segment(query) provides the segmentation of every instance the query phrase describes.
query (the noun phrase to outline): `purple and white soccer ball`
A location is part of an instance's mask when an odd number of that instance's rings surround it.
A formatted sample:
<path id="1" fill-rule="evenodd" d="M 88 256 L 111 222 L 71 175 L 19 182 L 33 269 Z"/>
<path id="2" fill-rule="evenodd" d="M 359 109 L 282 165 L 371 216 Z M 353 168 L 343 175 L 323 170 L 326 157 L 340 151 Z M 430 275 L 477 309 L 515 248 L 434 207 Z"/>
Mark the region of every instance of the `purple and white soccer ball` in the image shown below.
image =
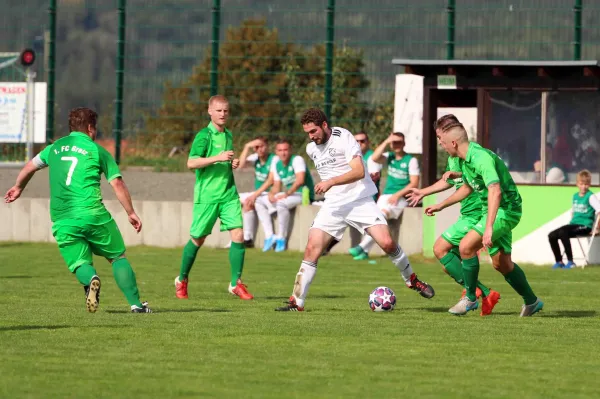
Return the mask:
<path id="1" fill-rule="evenodd" d="M 396 297 L 394 292 L 389 287 L 381 286 L 373 290 L 369 297 L 369 305 L 372 311 L 378 312 L 382 312 L 389 311 L 393 310 L 396 304 Z"/>

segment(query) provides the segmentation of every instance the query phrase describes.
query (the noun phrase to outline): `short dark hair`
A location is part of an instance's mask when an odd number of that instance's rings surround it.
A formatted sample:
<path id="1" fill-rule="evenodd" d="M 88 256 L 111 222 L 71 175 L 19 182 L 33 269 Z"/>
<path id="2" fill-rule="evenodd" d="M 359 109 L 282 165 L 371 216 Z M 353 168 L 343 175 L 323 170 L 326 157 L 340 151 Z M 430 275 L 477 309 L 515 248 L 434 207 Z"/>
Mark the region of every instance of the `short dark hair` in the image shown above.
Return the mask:
<path id="1" fill-rule="evenodd" d="M 292 146 L 292 145 L 291 141 L 285 138 L 281 138 L 277 141 L 276 145 L 283 144 L 288 144 L 291 148 Z"/>
<path id="2" fill-rule="evenodd" d="M 368 141 L 369 141 L 369 137 L 367 133 L 364 131 L 360 131 L 356 133 L 355 132 L 354 137 L 355 135 L 364 134 L 367 140 Z"/>
<path id="3" fill-rule="evenodd" d="M 85 133 L 90 125 L 96 128 L 97 120 L 98 116 L 96 112 L 88 108 L 83 107 L 79 107 L 71 110 L 69 114 L 69 126 L 70 132 L 77 131 L 83 132 Z"/>
<path id="4" fill-rule="evenodd" d="M 323 111 L 317 108 L 310 108 L 304 112 L 301 118 L 301 124 L 304 125 L 308 124 L 312 122 L 317 126 L 322 126 L 323 122 L 327 122 L 327 117 Z"/>
<path id="5" fill-rule="evenodd" d="M 400 137 L 403 139 L 405 139 L 405 137 L 404 133 L 400 132 L 394 132 L 393 135 Z"/>
<path id="6" fill-rule="evenodd" d="M 448 114 L 439 118 L 434 122 L 433 126 L 434 130 L 439 130 L 437 129 L 445 130 L 452 124 L 457 125 L 455 124 L 460 124 L 460 123 L 457 117 L 453 114 Z"/>
<path id="7" fill-rule="evenodd" d="M 267 144 L 268 144 L 269 140 L 267 136 L 265 135 L 260 135 L 254 138 L 262 141 Z"/>

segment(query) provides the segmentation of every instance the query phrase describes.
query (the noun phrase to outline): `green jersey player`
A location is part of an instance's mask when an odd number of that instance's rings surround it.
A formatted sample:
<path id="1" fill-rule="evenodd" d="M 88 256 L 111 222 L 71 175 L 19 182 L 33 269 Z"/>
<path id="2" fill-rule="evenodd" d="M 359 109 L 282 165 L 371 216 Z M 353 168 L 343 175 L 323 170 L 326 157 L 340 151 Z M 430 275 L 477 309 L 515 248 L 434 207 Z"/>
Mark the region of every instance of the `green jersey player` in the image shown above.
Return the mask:
<path id="1" fill-rule="evenodd" d="M 480 220 L 482 213 L 481 201 L 477 193 L 473 192 L 460 202 L 460 215 L 458 220 L 444 232 L 436 241 L 433 248 L 434 255 L 442 264 L 444 271 L 448 274 L 459 284 L 464 287 L 463 297 L 466 293 L 459 249 L 460 242 L 468 232 Z M 459 189 L 463 184 L 461 173 L 461 159 L 457 157 L 449 157 L 446 171 L 440 180 L 428 187 L 421 189 L 412 188 L 407 197 L 409 201 L 409 205 L 414 206 L 425 196 L 444 191 L 452 187 Z M 478 280 L 477 283 L 476 296 L 482 298 L 481 316 L 489 316 L 500 298 L 500 294 L 496 291 L 490 289 Z M 438 119 L 434 125 L 437 135 L 441 134 L 443 128 L 451 123 L 459 123 L 458 119 L 451 114 Z"/>
<path id="2" fill-rule="evenodd" d="M 62 138 L 47 147 L 32 160 L 28 162 L 18 175 L 16 183 L 4 196 L 7 203 L 17 200 L 29 181 L 37 171 L 45 167 L 49 167 L 50 197 L 50 215 L 53 223 L 52 232 L 59 246 L 59 250 L 69 269 L 84 287 L 88 312 L 96 312 L 98 307 L 101 282 L 93 265 L 92 253 L 104 257 L 112 264 L 114 277 L 134 313 L 151 313 L 146 303 L 140 301 L 135 275 L 125 255 L 125 244 L 116 223 L 103 204 L 100 186 L 101 174 L 105 176 L 128 215 L 129 221 L 137 232 L 141 231 L 142 223 L 134 210 L 129 192 L 113 157 L 102 147 L 95 143 L 97 116 L 96 112 L 87 108 L 74 108 L 69 115 L 70 135 Z"/>
<path id="3" fill-rule="evenodd" d="M 241 280 L 245 254 L 245 247 L 243 241 L 243 226 L 241 206 L 232 171 L 239 166 L 240 160 L 234 158 L 232 133 L 224 127 L 229 115 L 229 102 L 223 95 L 217 95 L 210 98 L 208 104 L 208 111 L 211 121 L 206 128 L 197 133 L 191 148 L 187 164 L 188 168 L 195 170 L 196 178 L 194 193 L 193 218 L 190 230 L 191 238 L 184 248 L 179 276 L 175 278 L 176 296 L 181 299 L 188 299 L 188 277 L 199 249 L 213 229 L 216 219 L 220 219 L 220 230 L 230 232 L 232 242 L 229 251 L 231 278 L 228 292 L 245 300 L 254 299 Z"/>
<path id="4" fill-rule="evenodd" d="M 486 247 L 491 257 L 494 268 L 504 275 L 505 279 L 518 294 L 522 296 L 524 304 L 520 313 L 521 317 L 530 316 L 540 311 L 543 307 L 543 303 L 533 292 L 522 269 L 512 261 L 512 231 L 520 221 L 522 214 L 522 199 L 505 163 L 493 152 L 473 142 L 469 142 L 467 133 L 461 123 L 451 123 L 443 128 L 438 137 L 440 144 L 450 156 L 460 158 L 463 184 L 453 195 L 440 203 L 426 208 L 426 214 L 431 215 L 466 198 L 474 191 L 479 195 L 482 205 L 482 214 L 480 219 L 468 232 L 460 242 L 459 247 L 467 293 L 454 307 L 449 310 L 451 314 L 461 315 L 478 308 L 476 293 L 479 264 L 477 253 L 482 247 Z"/>

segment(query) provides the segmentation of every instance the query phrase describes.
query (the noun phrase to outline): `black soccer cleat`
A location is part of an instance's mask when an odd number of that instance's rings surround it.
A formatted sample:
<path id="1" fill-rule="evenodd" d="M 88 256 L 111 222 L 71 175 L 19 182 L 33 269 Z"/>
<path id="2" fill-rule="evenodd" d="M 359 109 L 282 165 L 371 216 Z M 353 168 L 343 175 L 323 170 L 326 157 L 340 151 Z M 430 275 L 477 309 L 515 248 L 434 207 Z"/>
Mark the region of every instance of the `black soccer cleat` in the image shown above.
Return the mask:
<path id="1" fill-rule="evenodd" d="M 299 307 L 296 303 L 295 299 L 292 295 L 287 302 L 283 302 L 287 304 L 286 305 L 281 307 L 276 308 L 275 311 L 294 312 L 302 312 L 304 311 L 304 307 Z"/>
<path id="2" fill-rule="evenodd" d="M 101 282 L 98 276 L 93 276 L 88 286 L 84 286 L 85 295 L 86 299 L 86 307 L 88 312 L 92 313 L 96 312 L 99 306 L 100 298 L 100 294 Z"/>
<path id="3" fill-rule="evenodd" d="M 409 288 L 414 290 L 418 292 L 422 297 L 429 299 L 434 298 L 435 294 L 433 287 L 426 283 L 421 281 L 417 278 L 414 273 L 411 277 Z"/>
<path id="4" fill-rule="evenodd" d="M 131 308 L 131 312 L 134 313 L 152 313 L 152 311 L 148 306 L 148 302 L 143 302 L 141 308 L 137 306 L 133 305 Z"/>

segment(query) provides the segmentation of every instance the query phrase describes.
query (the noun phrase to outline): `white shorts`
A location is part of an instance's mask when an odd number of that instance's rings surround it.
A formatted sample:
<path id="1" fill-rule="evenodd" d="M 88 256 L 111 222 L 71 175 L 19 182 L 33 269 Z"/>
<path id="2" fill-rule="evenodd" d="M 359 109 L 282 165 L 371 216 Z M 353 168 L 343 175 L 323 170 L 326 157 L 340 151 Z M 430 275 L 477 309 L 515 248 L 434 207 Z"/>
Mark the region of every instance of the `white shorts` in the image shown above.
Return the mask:
<path id="1" fill-rule="evenodd" d="M 353 227 L 363 235 L 366 229 L 375 225 L 388 225 L 384 215 L 371 197 L 367 197 L 342 206 L 330 207 L 325 203 L 321 208 L 315 218 L 311 228 L 319 229 L 334 237 L 338 241 L 342 239 L 347 226 Z"/>
<path id="2" fill-rule="evenodd" d="M 382 211 L 387 211 L 389 219 L 397 219 L 402 214 L 404 207 L 405 209 L 408 205 L 406 200 L 402 198 L 395 205 L 391 205 L 388 201 L 392 194 L 386 194 L 382 195 L 378 198 L 377 205 Z"/>
<path id="3" fill-rule="evenodd" d="M 259 195 L 259 197 L 255 201 L 264 200 L 263 202 L 267 208 L 270 214 L 272 214 L 276 212 L 276 210 L 275 205 L 271 203 L 268 199 L 268 192 L 264 192 Z M 242 204 L 243 204 L 246 199 L 247 198 L 251 195 L 255 193 L 253 192 L 246 192 L 242 193 L 239 193 L 240 200 Z"/>

